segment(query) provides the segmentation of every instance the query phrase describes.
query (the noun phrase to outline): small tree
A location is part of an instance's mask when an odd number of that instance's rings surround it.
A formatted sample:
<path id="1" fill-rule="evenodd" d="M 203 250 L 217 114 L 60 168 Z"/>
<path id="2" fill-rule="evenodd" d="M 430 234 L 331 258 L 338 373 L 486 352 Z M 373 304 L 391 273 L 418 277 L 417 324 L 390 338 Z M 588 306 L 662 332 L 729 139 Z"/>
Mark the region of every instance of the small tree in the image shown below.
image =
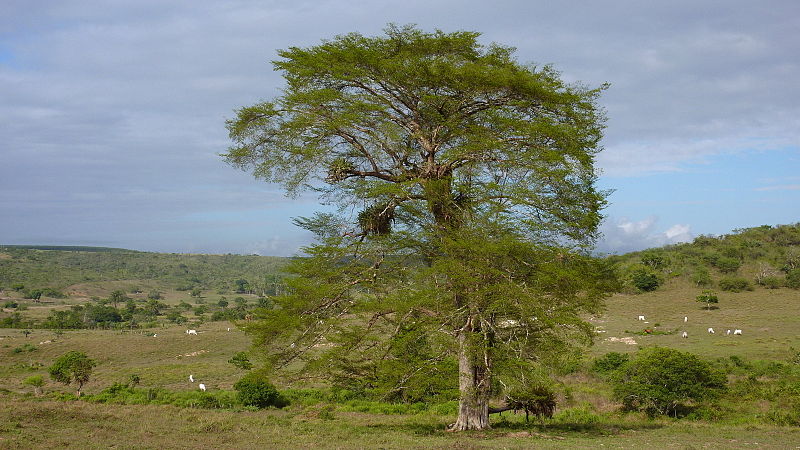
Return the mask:
<path id="1" fill-rule="evenodd" d="M 265 371 L 252 371 L 247 374 L 241 379 L 234 384 L 234 388 L 238 393 L 239 400 L 246 406 L 255 406 L 259 408 L 264 408 L 272 406 L 280 408 L 286 406 L 288 402 L 267 379 Z"/>
<path id="2" fill-rule="evenodd" d="M 92 372 L 92 369 L 96 366 L 96 362 L 88 357 L 85 353 L 76 351 L 70 351 L 57 359 L 49 369 L 50 377 L 56 381 L 68 385 L 75 381 L 78 385 L 76 396 L 80 398 L 83 385 L 88 382 Z"/>
<path id="3" fill-rule="evenodd" d="M 119 303 L 123 303 L 127 300 L 127 296 L 125 295 L 124 291 L 120 290 L 116 290 L 111 293 L 109 297 L 109 301 L 113 304 L 114 308 L 117 308 Z"/>
<path id="4" fill-rule="evenodd" d="M 667 348 L 653 347 L 641 350 L 633 360 L 620 368 L 613 380 L 615 397 L 622 402 L 626 409 L 643 411 L 650 415 L 662 415 L 677 414 L 677 409 L 688 401 L 697 401 L 713 397 L 725 388 L 726 380 L 724 373 L 716 370 L 693 354 Z"/>
<path id="5" fill-rule="evenodd" d="M 718 298 L 715 292 L 710 290 L 704 290 L 701 294 L 696 297 L 696 301 L 700 302 L 705 303 L 705 309 L 708 310 L 712 309 L 711 303 L 716 304 L 718 303 Z"/>
<path id="6" fill-rule="evenodd" d="M 40 375 L 35 375 L 27 378 L 23 381 L 24 386 L 25 385 L 34 387 L 34 392 L 37 397 L 42 395 L 42 388 L 44 384 L 44 378 Z"/>

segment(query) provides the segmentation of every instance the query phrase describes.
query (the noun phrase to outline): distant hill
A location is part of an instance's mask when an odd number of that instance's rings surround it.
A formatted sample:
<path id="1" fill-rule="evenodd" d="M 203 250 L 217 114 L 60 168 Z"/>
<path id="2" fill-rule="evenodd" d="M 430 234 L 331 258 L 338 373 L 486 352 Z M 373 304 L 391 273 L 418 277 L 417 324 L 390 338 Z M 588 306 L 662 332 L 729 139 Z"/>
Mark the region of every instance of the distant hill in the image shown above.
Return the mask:
<path id="1" fill-rule="evenodd" d="M 206 255 L 157 253 L 97 247 L 53 246 L 0 246 L 0 288 L 8 288 L 22 283 L 26 289 L 47 287 L 61 290 L 73 284 L 128 280 L 157 281 L 159 285 L 172 289 L 187 290 L 194 288 L 221 290 L 231 290 L 238 280 L 244 280 L 251 286 L 273 284 L 283 276 L 282 270 L 291 258 L 248 255 Z"/>
<path id="2" fill-rule="evenodd" d="M 719 236 L 698 236 L 693 242 L 650 249 L 608 258 L 618 265 L 622 281 L 627 289 L 643 291 L 654 290 L 670 278 L 683 278 L 698 287 L 715 288 L 731 291 L 748 290 L 760 287 L 776 289 L 786 287 L 800 288 L 800 223 L 796 224 L 772 226 L 768 225 L 735 230 L 731 234 Z"/>
<path id="3" fill-rule="evenodd" d="M 4 248 L 15 249 L 49 250 L 62 251 L 94 252 L 137 252 L 139 251 L 120 248 L 84 246 L 68 246 L 46 245 L 4 245 L 0 244 L 0 251 Z"/>

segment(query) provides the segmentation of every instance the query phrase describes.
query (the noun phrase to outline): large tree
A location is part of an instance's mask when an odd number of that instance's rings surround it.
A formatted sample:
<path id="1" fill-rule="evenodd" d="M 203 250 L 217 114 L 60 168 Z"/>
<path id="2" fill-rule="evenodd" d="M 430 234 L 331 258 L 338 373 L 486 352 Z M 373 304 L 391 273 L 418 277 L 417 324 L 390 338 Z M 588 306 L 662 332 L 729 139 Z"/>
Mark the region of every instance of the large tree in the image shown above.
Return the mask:
<path id="1" fill-rule="evenodd" d="M 310 258 L 298 259 L 290 269 L 300 276 L 289 279 L 290 293 L 278 299 L 277 306 L 248 327 L 258 342 L 270 347 L 274 367 L 294 367 L 382 387 L 401 397 L 417 388 L 424 391 L 436 374 L 457 373 L 461 409 L 453 430 L 488 428 L 489 400 L 501 391 L 522 392 L 534 381 L 534 369 L 566 351 L 575 341 L 590 340 L 591 328 L 580 315 L 596 309 L 605 292 L 603 268 L 585 253 L 595 238 L 605 194 L 595 188 L 594 161 L 605 120 L 596 100 L 602 90 L 564 82 L 553 68 L 522 65 L 514 59 L 512 47 L 479 44 L 477 32 L 425 32 L 413 27 L 389 26 L 385 36 L 367 37 L 353 32 L 308 48 L 283 49 L 274 65 L 288 81 L 282 96 L 240 109 L 227 126 L 234 144 L 225 156 L 228 162 L 264 180 L 283 184 L 290 195 L 307 188 L 318 192 L 325 203 L 338 205 L 339 211 L 295 220 L 318 235 L 317 243 L 305 249 Z"/>

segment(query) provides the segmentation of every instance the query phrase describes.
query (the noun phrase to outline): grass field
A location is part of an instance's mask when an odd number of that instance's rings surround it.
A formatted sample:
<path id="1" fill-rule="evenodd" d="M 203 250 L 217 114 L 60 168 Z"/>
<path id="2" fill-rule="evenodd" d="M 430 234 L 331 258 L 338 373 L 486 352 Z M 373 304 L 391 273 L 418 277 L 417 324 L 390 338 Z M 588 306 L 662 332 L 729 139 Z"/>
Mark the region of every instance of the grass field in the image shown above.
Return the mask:
<path id="1" fill-rule="evenodd" d="M 524 424 L 524 415 L 492 415 L 492 431 L 456 434 L 443 431 L 455 416 L 428 413 L 410 415 L 358 412 L 323 402 L 296 404 L 282 410 L 252 411 L 191 409 L 157 405 L 111 405 L 33 397 L 21 381 L 32 375 L 43 375 L 47 381 L 45 392 L 71 392 L 72 388 L 50 382 L 46 369 L 56 358 L 70 350 L 81 350 L 99 362 L 91 380 L 83 390 L 91 395 L 136 373 L 143 388 L 159 387 L 173 391 L 197 390 L 188 380 L 189 373 L 207 385 L 210 391 L 229 390 L 244 372 L 227 362 L 236 352 L 249 350 L 251 340 L 228 322 L 208 322 L 199 326 L 199 336 L 185 335 L 186 326 L 170 326 L 132 331 L 86 330 L 56 332 L 36 329 L 27 337 L 18 329 L 0 329 L 0 391 L 0 448 L 31 448 L 77 446 L 84 448 L 116 447 L 121 448 L 277 448 L 533 448 L 800 448 L 800 428 L 765 425 L 747 417 L 769 410 L 770 405 L 747 405 L 736 419 L 713 423 L 700 420 L 649 419 L 638 414 L 618 414 L 619 404 L 610 400 L 610 387 L 582 370 L 561 378 L 571 395 L 561 398 L 555 419 Z M 636 295 L 617 294 L 608 300 L 605 313 L 591 319 L 598 329 L 596 345 L 587 350 L 587 360 L 610 351 L 632 352 L 643 346 L 661 345 L 692 352 L 709 359 L 734 355 L 749 359 L 787 360 L 793 349 L 800 349 L 800 292 L 791 289 L 761 290 L 739 293 L 720 293 L 719 309 L 707 311 L 695 299 L 700 290 L 678 280 L 655 292 Z M 167 291 L 165 302 L 190 301 L 186 292 Z M 73 297 L 60 305 L 32 306 L 28 309 L 62 307 L 82 300 Z M 743 336 L 725 336 L 725 329 L 742 328 Z M 646 327 L 670 334 L 637 335 Z M 275 380 L 278 385 L 287 386 L 292 380 Z M 705 331 L 709 326 L 718 332 L 712 336 Z M 636 320 L 638 315 L 645 315 L 648 323 Z M 684 330 L 690 334 L 687 340 L 679 336 Z"/>

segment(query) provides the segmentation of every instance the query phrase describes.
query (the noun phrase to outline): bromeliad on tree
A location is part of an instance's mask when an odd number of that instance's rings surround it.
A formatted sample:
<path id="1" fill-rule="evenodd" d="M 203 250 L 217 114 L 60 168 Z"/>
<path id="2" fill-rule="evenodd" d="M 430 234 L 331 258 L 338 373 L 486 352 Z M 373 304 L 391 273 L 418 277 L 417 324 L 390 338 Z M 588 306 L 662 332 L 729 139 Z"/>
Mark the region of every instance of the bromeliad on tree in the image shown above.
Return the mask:
<path id="1" fill-rule="evenodd" d="M 596 309 L 607 290 L 605 268 L 586 253 L 595 238 L 606 193 L 596 190 L 594 162 L 605 121 L 596 99 L 605 86 L 595 89 L 565 83 L 553 68 L 518 64 L 510 47 L 480 44 L 475 32 L 425 32 L 414 27 L 389 26 L 385 36 L 367 37 L 353 32 L 311 47 L 283 49 L 274 65 L 287 81 L 283 96 L 241 109 L 227 125 L 234 144 L 225 156 L 228 162 L 266 181 L 281 183 L 290 195 L 306 188 L 319 192 L 323 201 L 340 205 L 339 213 L 296 219 L 296 223 L 316 233 L 319 242 L 305 249 L 310 258 L 297 259 L 290 269 L 300 276 L 288 280 L 291 293 L 275 300 L 278 306 L 247 327 L 259 343 L 270 346 L 273 367 L 304 367 L 304 371 L 384 388 L 388 395 L 411 395 L 439 376 L 460 387 L 460 410 L 454 430 L 488 428 L 489 403 L 495 380 L 511 379 L 566 353 L 577 340 L 590 341 L 591 328 L 579 315 Z M 446 375 L 456 365 L 458 376 L 450 380 Z M 513 320 L 515 327 L 499 326 Z"/>

